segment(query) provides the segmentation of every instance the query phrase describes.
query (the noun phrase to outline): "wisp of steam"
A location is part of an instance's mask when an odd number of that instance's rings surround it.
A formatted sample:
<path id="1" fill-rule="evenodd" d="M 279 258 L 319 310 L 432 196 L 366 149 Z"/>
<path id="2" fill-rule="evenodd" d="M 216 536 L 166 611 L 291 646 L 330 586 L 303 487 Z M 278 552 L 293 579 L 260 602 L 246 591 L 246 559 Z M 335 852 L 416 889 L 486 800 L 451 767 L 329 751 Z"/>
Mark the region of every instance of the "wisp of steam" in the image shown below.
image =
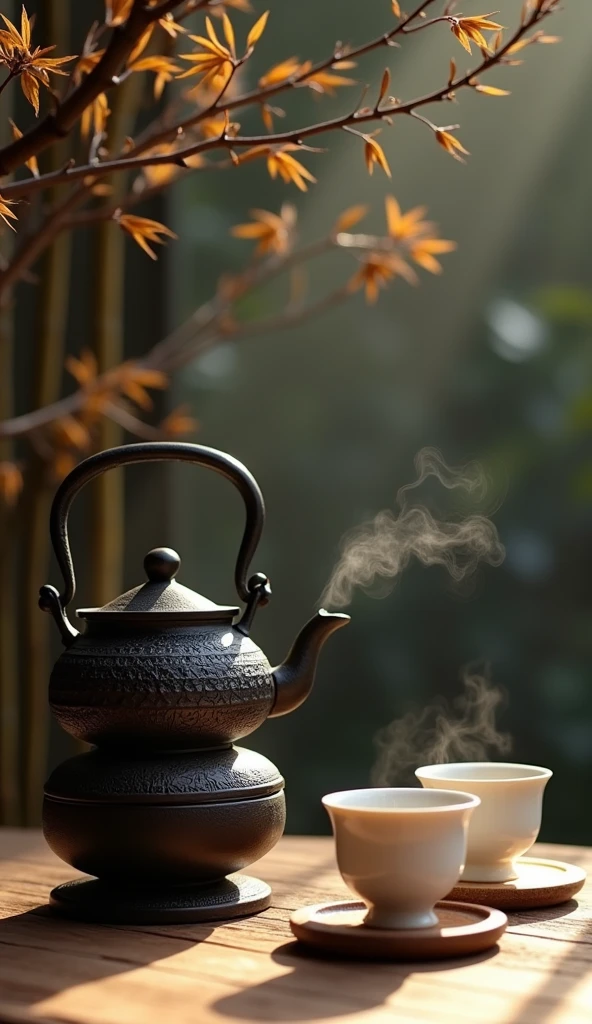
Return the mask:
<path id="1" fill-rule="evenodd" d="M 490 759 L 492 753 L 507 754 L 511 748 L 511 738 L 508 734 L 499 732 L 496 726 L 496 711 L 503 698 L 502 691 L 490 683 L 486 672 L 479 674 L 466 671 L 463 677 L 463 692 L 450 707 L 443 701 L 422 710 L 413 710 L 380 731 L 374 739 L 378 752 L 372 773 L 372 784 L 376 786 L 392 786 L 414 782 L 413 769 L 422 765 L 460 761 L 477 761 Z"/>
<path id="2" fill-rule="evenodd" d="M 448 467 L 440 453 L 435 448 L 423 448 L 415 458 L 417 479 L 397 492 L 398 512 L 383 509 L 372 519 L 353 529 L 343 540 L 341 556 L 334 569 L 321 599 L 322 604 L 329 608 L 345 607 L 351 600 L 355 589 L 359 587 L 367 591 L 380 577 L 387 586 L 381 589 L 381 596 L 395 585 L 397 577 L 413 557 L 426 566 L 443 565 L 457 583 L 472 575 L 481 561 L 496 566 L 502 563 L 505 552 L 494 524 L 483 514 L 471 514 L 457 521 L 440 521 L 423 505 L 410 503 L 410 494 L 429 477 L 435 477 L 447 490 L 458 489 L 478 500 L 483 500 L 487 490 L 487 480 L 481 467 L 476 462 L 454 468 Z"/>

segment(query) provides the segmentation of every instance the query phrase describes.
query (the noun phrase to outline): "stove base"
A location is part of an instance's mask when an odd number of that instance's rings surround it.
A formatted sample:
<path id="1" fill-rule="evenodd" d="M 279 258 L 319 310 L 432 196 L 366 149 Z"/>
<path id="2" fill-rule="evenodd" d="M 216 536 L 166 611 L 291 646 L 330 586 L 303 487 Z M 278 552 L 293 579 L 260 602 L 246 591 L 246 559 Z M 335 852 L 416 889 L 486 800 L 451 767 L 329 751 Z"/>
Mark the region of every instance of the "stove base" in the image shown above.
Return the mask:
<path id="1" fill-rule="evenodd" d="M 120 886 L 97 879 L 82 879 L 61 884 L 52 890 L 49 900 L 51 908 L 59 915 L 84 921 L 108 924 L 166 924 L 222 921 L 258 913 L 268 908 L 271 901 L 271 888 L 265 883 L 248 875 L 234 874 L 218 881 L 201 885 L 162 888 L 150 887 L 135 889 L 129 886 Z"/>

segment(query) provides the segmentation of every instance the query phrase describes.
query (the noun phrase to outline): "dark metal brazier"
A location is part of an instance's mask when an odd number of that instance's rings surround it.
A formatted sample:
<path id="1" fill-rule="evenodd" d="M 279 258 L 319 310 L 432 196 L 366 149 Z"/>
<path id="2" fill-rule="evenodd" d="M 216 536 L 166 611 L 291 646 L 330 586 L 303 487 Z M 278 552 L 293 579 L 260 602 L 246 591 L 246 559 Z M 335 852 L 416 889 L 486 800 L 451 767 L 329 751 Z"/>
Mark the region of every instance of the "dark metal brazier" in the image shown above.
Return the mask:
<path id="1" fill-rule="evenodd" d="M 65 585 L 61 594 L 52 586 L 41 587 L 40 607 L 54 616 L 66 649 L 54 667 L 50 682 L 50 704 L 61 725 L 72 735 L 96 747 L 63 763 L 52 774 L 45 787 L 43 822 L 47 842 L 64 861 L 96 878 L 59 885 L 51 894 L 51 904 L 59 912 L 79 918 L 119 923 L 211 920 L 253 913 L 269 905 L 270 888 L 259 880 L 236 873 L 268 852 L 281 836 L 285 823 L 284 782 L 274 765 L 263 756 L 233 745 L 270 717 L 285 714 L 302 704 L 312 687 L 319 649 L 329 634 L 349 621 L 349 616 L 321 611 L 301 630 L 284 664 L 274 669 L 249 635 L 255 611 L 272 596 L 267 576 L 247 573 L 264 525 L 264 503 L 259 487 L 247 469 L 231 456 L 195 444 L 158 442 L 125 446 L 99 453 L 78 465 L 60 485 L 53 502 L 50 520 L 51 538 Z M 167 459 L 190 462 L 212 469 L 233 482 L 246 506 L 246 523 L 235 570 L 236 589 L 246 607 L 219 606 L 175 581 L 181 559 L 171 548 L 153 549 L 144 560 L 148 581 L 98 609 L 78 610 L 86 629 L 78 634 L 65 612 L 76 591 L 67 527 L 70 506 L 79 489 L 100 473 L 124 464 Z"/>

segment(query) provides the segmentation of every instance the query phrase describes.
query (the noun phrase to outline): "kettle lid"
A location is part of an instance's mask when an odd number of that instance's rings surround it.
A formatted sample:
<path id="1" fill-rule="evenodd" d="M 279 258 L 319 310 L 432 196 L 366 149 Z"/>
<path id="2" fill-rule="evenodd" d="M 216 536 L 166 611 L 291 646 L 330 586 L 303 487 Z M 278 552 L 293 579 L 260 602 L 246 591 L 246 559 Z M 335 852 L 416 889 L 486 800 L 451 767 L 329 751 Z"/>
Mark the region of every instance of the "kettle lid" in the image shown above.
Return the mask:
<path id="1" fill-rule="evenodd" d="M 173 549 L 162 547 L 150 550 L 144 558 L 144 568 L 148 577 L 147 581 L 117 597 L 100 608 L 77 610 L 78 616 L 86 619 L 123 618 L 127 621 L 153 620 L 162 618 L 189 622 L 210 621 L 230 621 L 239 611 L 239 607 L 221 606 L 177 582 L 175 578 L 181 564 L 180 556 Z"/>

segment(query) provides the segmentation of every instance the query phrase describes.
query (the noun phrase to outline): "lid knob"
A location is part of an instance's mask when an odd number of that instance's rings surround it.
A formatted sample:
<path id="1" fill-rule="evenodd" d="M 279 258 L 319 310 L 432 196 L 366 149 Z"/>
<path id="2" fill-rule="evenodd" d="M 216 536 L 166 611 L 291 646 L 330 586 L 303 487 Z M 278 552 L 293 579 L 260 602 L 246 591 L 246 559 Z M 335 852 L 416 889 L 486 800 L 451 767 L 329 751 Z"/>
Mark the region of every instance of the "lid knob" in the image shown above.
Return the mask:
<path id="1" fill-rule="evenodd" d="M 164 547 L 155 548 L 148 552 L 144 559 L 144 568 L 148 577 L 151 582 L 158 583 L 171 581 L 176 575 L 180 568 L 181 560 L 177 552 L 170 548 Z"/>

